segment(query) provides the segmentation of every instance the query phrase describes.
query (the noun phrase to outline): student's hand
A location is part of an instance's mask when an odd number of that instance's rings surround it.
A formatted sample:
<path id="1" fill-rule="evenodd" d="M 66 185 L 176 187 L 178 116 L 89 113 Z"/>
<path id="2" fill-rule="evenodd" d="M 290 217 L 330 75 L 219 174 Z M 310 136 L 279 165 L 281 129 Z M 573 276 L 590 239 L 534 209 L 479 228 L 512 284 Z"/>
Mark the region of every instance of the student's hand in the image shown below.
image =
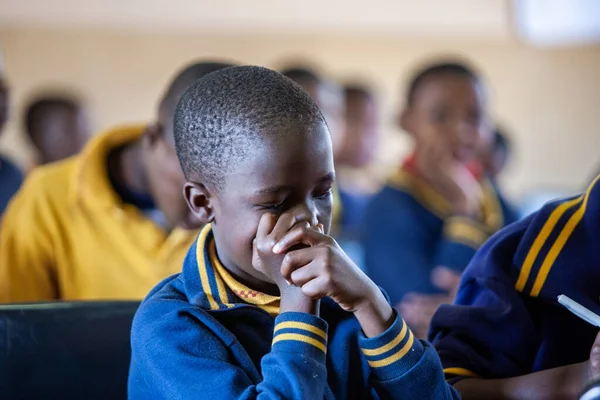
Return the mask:
<path id="1" fill-rule="evenodd" d="M 432 271 L 431 278 L 435 286 L 447 292 L 444 294 L 428 294 L 408 293 L 396 307 L 399 311 L 401 316 L 408 324 L 417 338 L 426 339 L 432 318 L 440 304 L 453 303 L 460 281 L 460 274 L 446 267 L 437 267 Z"/>
<path id="2" fill-rule="evenodd" d="M 480 211 L 482 195 L 482 190 L 479 183 L 464 164 L 456 160 L 441 140 L 436 141 L 432 140 L 428 142 L 423 143 L 417 157 L 418 166 L 419 170 L 434 188 L 438 192 L 447 200 L 450 202 L 453 213 L 459 215 L 475 215 Z"/>
<path id="3" fill-rule="evenodd" d="M 462 380 L 453 385 L 461 393 L 463 400 L 489 399 L 577 399 L 585 387 L 594 380 L 600 378 L 600 333 L 595 339 L 590 352 L 590 357 L 588 361 L 563 366 L 514 377 L 501 379 L 481 379 L 475 378 Z"/>
<path id="4" fill-rule="evenodd" d="M 598 333 L 591 348 L 590 353 L 590 357 L 587 363 L 587 382 L 600 378 L 600 333 Z"/>
<path id="5" fill-rule="evenodd" d="M 278 287 L 281 295 L 280 308 L 281 313 L 288 311 L 304 312 L 312 314 L 318 315 L 318 303 L 303 294 L 300 288 L 292 285 L 285 279 L 281 273 L 281 266 L 285 255 L 273 253 L 273 246 L 286 234 L 295 223 L 295 218 L 290 214 L 284 214 L 279 217 L 270 213 L 264 213 L 260 219 L 256 237 L 253 242 L 253 253 L 252 264 L 254 268 L 272 280 Z M 307 223 L 302 226 L 310 225 Z"/>
<path id="6" fill-rule="evenodd" d="M 393 323 L 394 315 L 393 311 L 380 290 L 349 258 L 332 237 L 325 234 L 320 223 L 317 227 L 302 225 L 294 226 L 285 236 L 278 241 L 273 250 L 277 254 L 285 254 L 281 268 L 281 275 L 295 286 L 299 287 L 305 295 L 313 299 L 320 299 L 324 297 L 330 297 L 346 311 L 353 312 L 361 325 L 362 329 L 366 336 L 371 337 L 381 334 Z M 302 245 L 309 247 L 297 248 Z"/>

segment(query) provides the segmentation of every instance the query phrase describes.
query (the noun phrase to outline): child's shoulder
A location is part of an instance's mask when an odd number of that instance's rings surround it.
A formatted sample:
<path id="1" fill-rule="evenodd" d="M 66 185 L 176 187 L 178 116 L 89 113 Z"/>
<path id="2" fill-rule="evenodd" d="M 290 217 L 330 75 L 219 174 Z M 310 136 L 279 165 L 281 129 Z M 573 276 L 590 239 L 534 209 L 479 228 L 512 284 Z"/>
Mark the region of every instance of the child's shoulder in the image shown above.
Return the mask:
<path id="1" fill-rule="evenodd" d="M 168 344 L 186 346 L 186 343 L 194 343 L 206 345 L 209 341 L 217 341 L 217 329 L 215 329 L 216 322 L 205 309 L 191 302 L 185 292 L 185 284 L 181 274 L 176 274 L 165 279 L 156 286 L 141 303 L 134 317 L 131 336 L 133 347 L 146 346 L 151 341 L 155 347 L 160 344 L 168 346 Z"/>
<path id="2" fill-rule="evenodd" d="M 388 183 L 377 193 L 370 198 L 365 206 L 367 216 L 371 219 L 378 216 L 387 220 L 394 219 L 411 220 L 423 222 L 424 218 L 439 223 L 448 212 L 446 202 L 435 193 L 430 191 L 424 191 L 418 190 L 411 186 L 402 187 Z"/>

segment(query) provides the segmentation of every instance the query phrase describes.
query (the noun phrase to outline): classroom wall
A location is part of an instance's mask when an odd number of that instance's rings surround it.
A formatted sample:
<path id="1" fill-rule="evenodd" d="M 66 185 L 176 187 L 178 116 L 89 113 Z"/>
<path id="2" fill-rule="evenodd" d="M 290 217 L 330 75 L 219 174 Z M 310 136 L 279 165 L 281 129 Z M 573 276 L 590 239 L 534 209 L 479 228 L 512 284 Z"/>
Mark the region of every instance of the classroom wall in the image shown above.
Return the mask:
<path id="1" fill-rule="evenodd" d="M 122 122 L 147 120 L 153 116 L 157 97 L 171 74 L 183 63 L 198 57 L 222 58 L 277 67 L 287 60 L 307 58 L 337 78 L 368 77 L 379 90 L 382 107 L 382 127 L 385 133 L 378 170 L 383 174 L 408 151 L 411 142 L 395 128 L 394 119 L 400 104 L 406 76 L 420 61 L 435 56 L 454 54 L 468 57 L 484 72 L 490 88 L 490 99 L 493 115 L 505 125 L 512 135 L 516 151 L 515 157 L 503 179 L 509 194 L 517 198 L 532 189 L 547 187 L 574 190 L 580 188 L 600 164 L 600 137 L 598 111 L 600 103 L 600 46 L 558 49 L 531 48 L 512 39 L 460 39 L 392 37 L 256 35 L 224 36 L 152 34 L 74 30 L 67 31 L 19 29 L 0 29 L 0 42 L 12 91 L 12 120 L 0 140 L 0 149 L 25 166 L 30 156 L 21 134 L 21 107 L 25 98 L 38 88 L 65 85 L 78 89 L 88 98 L 95 128 L 103 129 Z"/>

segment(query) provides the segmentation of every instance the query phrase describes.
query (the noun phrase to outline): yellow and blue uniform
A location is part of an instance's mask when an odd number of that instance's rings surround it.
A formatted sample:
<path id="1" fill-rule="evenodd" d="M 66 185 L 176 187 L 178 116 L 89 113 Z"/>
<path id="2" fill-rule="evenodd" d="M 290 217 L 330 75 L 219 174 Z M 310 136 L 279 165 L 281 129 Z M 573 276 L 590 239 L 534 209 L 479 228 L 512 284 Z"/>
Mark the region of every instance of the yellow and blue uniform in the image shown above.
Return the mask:
<path id="1" fill-rule="evenodd" d="M 386 186 L 372 199 L 367 208 L 362 231 L 366 269 L 369 276 L 389 294 L 393 305 L 400 301 L 407 292 L 432 293 L 440 292 L 431 281 L 431 271 L 438 266 L 444 266 L 461 273 L 481 244 L 493 233 L 512 220 L 512 215 L 507 208 L 499 199 L 491 183 L 485 181 L 483 185 L 483 204 L 480 217 L 476 219 L 451 215 L 450 204 L 423 179 L 409 169 L 403 167 L 394 174 Z"/>
<path id="2" fill-rule="evenodd" d="M 132 353 L 128 390 L 130 399 L 167 398 L 247 399 L 262 398 L 315 399 L 369 398 L 404 399 L 459 399 L 457 392 L 445 382 L 437 354 L 428 343 L 417 340 L 399 316 L 387 331 L 375 338 L 366 338 L 353 314 L 346 312 L 328 298 L 321 300 L 320 318 L 310 314 L 291 312 L 279 313 L 280 298 L 255 291 L 235 280 L 219 261 L 211 229 L 208 225 L 202 231 L 185 259 L 182 273 L 166 279 L 155 288 L 141 305 L 134 318 L 131 337 Z"/>
<path id="3" fill-rule="evenodd" d="M 455 305 L 441 305 L 433 319 L 431 336 L 448 375 L 493 378 L 511 377 L 587 360 L 598 329 L 575 316 L 558 304 L 557 296 L 564 294 L 600 315 L 600 254 L 597 247 L 600 230 L 600 185 L 597 178 L 584 194 L 575 197 L 553 201 L 523 220 L 500 231 L 487 242 L 476 255 L 464 273 Z"/>
<path id="4" fill-rule="evenodd" d="M 110 183 L 107 158 L 110 151 L 139 139 L 143 132 L 143 126 L 128 126 L 111 130 L 94 138 L 79 155 L 63 161 L 37 168 L 30 175 L 7 209 L 0 228 L 0 302 L 23 302 L 27 301 L 93 299 L 142 299 L 157 282 L 180 270 L 182 261 L 197 233 L 175 228 L 169 235 L 135 206 L 123 202 Z"/>

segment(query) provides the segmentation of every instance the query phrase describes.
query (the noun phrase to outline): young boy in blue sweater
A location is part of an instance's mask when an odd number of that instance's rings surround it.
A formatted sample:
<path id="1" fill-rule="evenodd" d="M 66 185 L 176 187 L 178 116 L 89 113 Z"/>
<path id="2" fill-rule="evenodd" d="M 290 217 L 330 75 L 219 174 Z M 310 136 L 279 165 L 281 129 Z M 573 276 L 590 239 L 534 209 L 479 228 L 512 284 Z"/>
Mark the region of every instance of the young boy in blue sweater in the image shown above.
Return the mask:
<path id="1" fill-rule="evenodd" d="M 363 230 L 366 269 L 369 276 L 385 290 L 418 337 L 426 337 L 432 315 L 441 303 L 450 302 L 461 273 L 477 249 L 490 235 L 509 221 L 491 183 L 486 180 L 478 159 L 481 148 L 490 135 L 483 84 L 476 73 L 466 65 L 449 62 L 430 65 L 418 72 L 412 80 L 407 91 L 406 105 L 401 115 L 400 126 L 414 138 L 414 150 L 385 186 L 371 201 L 367 207 Z"/>
<path id="2" fill-rule="evenodd" d="M 187 180 L 183 192 L 193 214 L 207 224 L 185 258 L 183 272 L 160 283 L 140 306 L 133 323 L 129 396 L 133 399 L 164 398 L 251 399 L 255 398 L 320 399 L 368 398 L 405 399 L 458 399 L 458 393 L 445 382 L 436 351 L 427 343 L 418 341 L 398 314 L 393 311 L 380 289 L 350 261 L 328 233 L 331 224 L 332 186 L 335 180 L 330 135 L 319 108 L 299 86 L 276 72 L 260 67 L 233 67 L 205 76 L 187 91 L 178 105 L 174 121 L 177 153 Z"/>
<path id="3" fill-rule="evenodd" d="M 465 399 L 518 399 L 575 398 L 587 381 L 600 375 L 600 343 L 598 329 L 569 312 L 557 302 L 557 297 L 563 293 L 599 315 L 600 254 L 598 250 L 598 239 L 600 223 L 600 175 L 582 195 L 550 202 L 534 214 L 504 229 L 494 236 L 481 248 L 465 271 L 454 305 L 442 305 L 433 318 L 431 336 L 443 362 L 447 376 L 453 381 Z"/>

